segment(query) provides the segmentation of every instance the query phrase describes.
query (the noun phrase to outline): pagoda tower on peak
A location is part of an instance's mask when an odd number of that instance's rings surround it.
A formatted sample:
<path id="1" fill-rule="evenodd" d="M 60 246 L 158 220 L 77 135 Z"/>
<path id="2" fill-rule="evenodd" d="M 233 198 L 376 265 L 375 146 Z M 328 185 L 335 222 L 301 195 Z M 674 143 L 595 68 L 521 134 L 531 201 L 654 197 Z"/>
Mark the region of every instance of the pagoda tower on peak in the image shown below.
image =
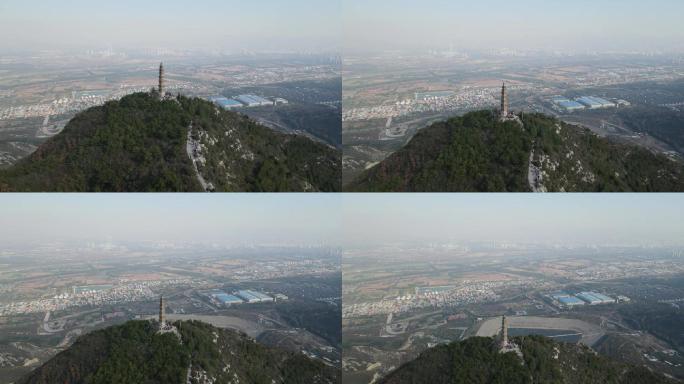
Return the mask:
<path id="1" fill-rule="evenodd" d="M 509 101 L 506 89 L 505 81 L 502 85 L 501 93 L 500 108 L 500 115 L 501 119 L 505 119 L 509 117 Z"/>
<path id="2" fill-rule="evenodd" d="M 163 63 L 160 63 L 159 70 L 159 77 L 158 90 L 160 99 L 163 99 L 164 95 L 164 68 Z"/>

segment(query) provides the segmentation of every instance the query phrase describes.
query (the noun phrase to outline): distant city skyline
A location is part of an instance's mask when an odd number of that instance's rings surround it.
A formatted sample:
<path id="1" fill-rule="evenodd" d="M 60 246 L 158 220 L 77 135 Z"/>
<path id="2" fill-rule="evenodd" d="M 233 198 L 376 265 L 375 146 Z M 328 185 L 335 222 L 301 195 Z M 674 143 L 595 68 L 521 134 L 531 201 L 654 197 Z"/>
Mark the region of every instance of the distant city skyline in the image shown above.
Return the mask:
<path id="1" fill-rule="evenodd" d="M 0 3 L 0 50 L 37 50 L 97 48 L 136 49 L 152 48 L 269 51 L 306 51 L 339 50 L 341 43 L 340 3 L 334 2 L 307 0 L 294 0 L 286 2 L 271 0 L 248 2 L 232 0 L 206 0 L 190 3 L 180 0 L 154 0 L 146 1 L 124 0 L 113 2 L 78 0 L 57 2 L 45 0 L 5 0 Z"/>
<path id="2" fill-rule="evenodd" d="M 321 194 L 97 194 L 1 194 L 0 199 L 0 243 L 5 245 L 28 246 L 53 242 L 138 242 L 201 243 L 226 245 L 273 244 L 305 245 L 316 244 L 333 246 L 338 243 L 338 236 L 341 231 L 338 205 L 341 196 Z"/>
<path id="3" fill-rule="evenodd" d="M 604 1 L 578 0 L 571 2 L 561 2 L 538 0 L 505 1 L 500 0 L 462 1 L 434 0 L 419 1 L 407 0 L 382 0 L 370 2 L 359 0 L 344 0 L 344 53 L 375 52 L 393 50 L 425 51 L 429 49 L 483 50 L 510 49 L 530 50 L 611 51 L 655 51 L 659 50 L 684 52 L 684 30 L 681 26 L 681 16 L 684 12 L 684 2 L 673 0 L 656 0 L 648 2 L 640 0 Z"/>
<path id="4" fill-rule="evenodd" d="M 343 196 L 344 246 L 388 245 L 412 243 L 483 242 L 502 242 L 523 244 L 616 245 L 636 246 L 645 245 L 684 246 L 684 195 L 678 194 L 541 194 L 352 194 Z"/>

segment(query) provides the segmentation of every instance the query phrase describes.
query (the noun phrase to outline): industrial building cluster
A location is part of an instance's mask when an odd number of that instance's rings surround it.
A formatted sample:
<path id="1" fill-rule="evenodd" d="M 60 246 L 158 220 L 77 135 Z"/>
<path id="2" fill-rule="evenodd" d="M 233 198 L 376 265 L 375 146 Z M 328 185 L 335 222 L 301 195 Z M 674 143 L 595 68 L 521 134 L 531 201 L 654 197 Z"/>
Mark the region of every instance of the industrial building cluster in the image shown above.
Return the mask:
<path id="1" fill-rule="evenodd" d="M 621 297 L 617 299 L 608 296 L 603 294 L 592 291 L 585 291 L 574 294 L 570 294 L 566 292 L 558 292 L 547 295 L 555 306 L 563 308 L 570 308 L 578 306 L 587 305 L 613 304 L 618 302 L 618 299 L 621 301 L 629 301 L 629 299 L 625 297 Z"/>
<path id="2" fill-rule="evenodd" d="M 209 97 L 209 100 L 218 106 L 225 109 L 229 109 L 247 107 L 270 106 L 270 105 L 287 104 L 288 100 L 281 98 L 275 98 L 271 100 L 259 96 L 248 94 L 243 94 L 230 99 L 222 96 Z"/>
<path id="3" fill-rule="evenodd" d="M 562 96 L 556 96 L 552 98 L 552 102 L 556 109 L 567 112 L 572 112 L 580 110 L 589 109 L 589 110 L 596 109 L 614 108 L 620 106 L 629 106 L 630 104 L 628 101 L 622 100 L 609 101 L 600 97 L 592 96 L 582 96 L 572 100 Z"/>
<path id="4" fill-rule="evenodd" d="M 261 303 L 274 302 L 278 300 L 286 300 L 287 296 L 281 294 L 277 294 L 273 296 L 270 296 L 263 293 L 251 290 L 240 290 L 231 294 L 218 290 L 207 292 L 206 295 L 215 304 L 223 306 L 231 306 L 231 305 L 247 303 L 249 304 L 254 303 Z"/>

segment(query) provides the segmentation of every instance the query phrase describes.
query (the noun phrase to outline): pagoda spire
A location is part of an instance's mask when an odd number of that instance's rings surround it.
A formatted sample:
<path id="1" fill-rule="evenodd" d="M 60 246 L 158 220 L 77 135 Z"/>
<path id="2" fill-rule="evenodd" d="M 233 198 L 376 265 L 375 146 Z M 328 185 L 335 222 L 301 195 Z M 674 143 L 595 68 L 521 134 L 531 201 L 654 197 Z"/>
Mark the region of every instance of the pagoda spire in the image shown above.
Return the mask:
<path id="1" fill-rule="evenodd" d="M 159 68 L 159 83 L 158 87 L 159 95 L 160 99 L 164 97 L 164 89 L 163 91 L 164 85 L 164 69 L 163 62 L 161 62 Z"/>
<path id="2" fill-rule="evenodd" d="M 501 106 L 500 108 L 501 118 L 505 118 L 508 117 L 509 113 L 509 105 L 508 96 L 507 94 L 505 82 L 502 82 L 501 97 Z"/>
<path id="3" fill-rule="evenodd" d="M 159 325 L 160 329 L 163 329 L 165 324 L 164 314 L 164 301 L 163 296 L 164 295 L 160 296 L 159 309 Z"/>
<path id="4" fill-rule="evenodd" d="M 505 350 L 508 346 L 508 324 L 507 319 L 505 315 L 502 316 L 501 333 L 501 341 L 500 348 Z"/>

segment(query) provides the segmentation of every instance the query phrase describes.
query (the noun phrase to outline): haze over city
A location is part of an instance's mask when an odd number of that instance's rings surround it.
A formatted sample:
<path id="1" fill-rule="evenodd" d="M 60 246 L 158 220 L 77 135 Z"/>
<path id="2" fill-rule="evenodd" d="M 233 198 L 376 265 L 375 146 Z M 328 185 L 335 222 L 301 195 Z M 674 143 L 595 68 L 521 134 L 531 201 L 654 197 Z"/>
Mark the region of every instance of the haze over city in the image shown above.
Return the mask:
<path id="1" fill-rule="evenodd" d="M 544 342 L 556 342 L 548 364 L 573 362 L 573 373 L 579 359 L 563 357 L 562 348 L 575 348 L 580 344 L 589 358 L 607 358 L 641 367 L 647 372 L 658 372 L 651 377 L 621 382 L 674 383 L 683 376 L 683 363 L 679 341 L 681 333 L 683 252 L 682 197 L 676 194 L 409 194 L 345 195 L 344 229 L 346 245 L 342 259 L 343 283 L 343 336 L 345 340 L 342 369 L 345 384 L 368 384 L 376 382 L 391 384 L 439 382 L 468 383 L 514 382 L 509 373 L 501 374 L 501 380 L 471 372 L 486 372 L 500 354 L 511 356 L 512 367 L 528 367 L 532 354 L 527 343 L 532 335 L 545 337 Z M 613 379 L 598 378 L 607 363 L 599 363 L 586 370 L 588 379 L 543 378 L 520 382 L 569 382 L 605 383 Z M 659 374 L 676 380 L 658 381 Z"/>
<path id="2" fill-rule="evenodd" d="M 162 1 L 157 0 L 144 2 L 128 0 L 109 2 L 77 0 L 62 2 L 40 0 L 24 1 L 8 0 L 0 3 L 0 33 L 4 37 L 0 43 L 0 51 L 20 51 L 70 49 L 96 49 L 107 47 L 118 49 L 147 49 L 152 48 L 267 51 L 312 51 L 338 49 L 340 30 L 339 3 L 302 0 L 283 2 L 272 0 L 253 2 L 207 0 L 190 4 L 180 0 Z"/>
<path id="3" fill-rule="evenodd" d="M 154 335 L 165 330 L 173 334 L 171 350 L 184 354 L 180 341 L 190 322 L 212 328 L 217 345 L 222 334 L 229 338 L 240 334 L 249 339 L 252 348 L 273 347 L 282 353 L 322 362 L 319 368 L 333 376 L 341 358 L 341 279 L 339 251 L 332 245 L 339 233 L 340 221 L 332 207 L 337 206 L 338 196 L 319 194 L 97 194 L 4 194 L 0 196 L 0 261 L 0 313 L 1 323 L 0 383 L 18 383 L 62 351 L 75 345 L 90 345 L 90 333 L 107 332 L 118 327 L 155 325 L 149 330 Z M 182 365 L 183 382 L 192 381 L 192 369 Z M 315 322 L 292 321 L 285 318 L 292 313 L 299 319 L 310 316 Z M 104 381 L 111 382 L 117 374 L 107 373 Z M 147 368 L 155 358 L 141 358 Z M 70 382 L 66 380 L 48 378 L 45 382 Z M 121 382 L 141 382 L 136 378 L 124 378 Z M 252 382 L 248 373 L 239 382 Z M 235 352 L 242 359 L 251 353 Z M 15 344 L 22 336 L 25 344 Z M 146 370 L 126 368 L 126 372 Z M 177 380 L 161 379 L 167 384 Z M 256 360 L 265 361 L 262 353 Z"/>
<path id="4" fill-rule="evenodd" d="M 408 0 L 392 1 L 386 0 L 370 2 L 359 0 L 344 1 L 344 44 L 346 53 L 373 52 L 396 50 L 419 51 L 423 52 L 429 49 L 484 50 L 507 49 L 586 52 L 591 51 L 681 51 L 684 47 L 681 42 L 684 32 L 679 26 L 684 8 L 683 2 L 673 0 L 660 0 L 647 2 L 638 0 L 616 1 L 600 1 L 580 0 L 569 3 L 538 0 L 507 1 L 503 0 L 465 1 L 428 0 L 419 2 Z"/>

